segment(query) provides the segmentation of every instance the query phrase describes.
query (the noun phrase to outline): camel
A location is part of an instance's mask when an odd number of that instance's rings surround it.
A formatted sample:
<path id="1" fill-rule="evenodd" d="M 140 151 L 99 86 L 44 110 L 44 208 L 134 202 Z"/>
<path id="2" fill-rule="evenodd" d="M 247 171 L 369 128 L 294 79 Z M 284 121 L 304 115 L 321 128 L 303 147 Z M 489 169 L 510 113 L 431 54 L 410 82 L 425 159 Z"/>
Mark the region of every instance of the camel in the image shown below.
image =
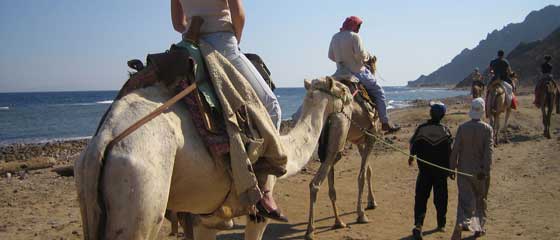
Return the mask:
<path id="1" fill-rule="evenodd" d="M 171 93 L 161 83 L 157 85 L 137 90 L 114 102 L 98 134 L 90 141 L 86 150 L 75 164 L 76 181 L 84 231 L 84 239 L 156 239 L 167 209 L 195 214 L 206 214 L 216 212 L 230 197 L 232 184 L 228 169 L 219 161 L 214 161 L 204 146 L 189 116 L 189 112 L 178 103 L 125 138 L 105 154 L 103 149 L 112 138 L 138 119 L 146 115 L 171 97 Z M 280 138 L 288 158 L 286 177 L 297 173 L 309 160 L 318 141 L 322 127 L 329 116 L 333 114 L 351 113 L 351 96 L 347 87 L 329 78 L 304 82 L 307 93 L 304 99 L 302 115 L 291 130 Z M 194 240 L 206 240 L 215 239 L 219 230 L 210 228 L 195 220 L 193 232 Z M 255 240 L 261 239 L 268 221 L 259 223 L 248 221 L 244 239 Z M 248 213 L 244 210 L 232 209 L 229 215 L 223 215 L 224 221 Z M 275 181 L 269 181 L 271 192 Z M 104 153 L 105 161 L 99 161 Z"/>
<path id="2" fill-rule="evenodd" d="M 544 136 L 549 139 L 551 138 L 550 130 L 551 118 L 554 107 L 555 98 L 558 97 L 556 94 L 557 89 L 553 81 L 547 81 L 543 87 L 543 91 L 541 95 L 540 106 L 542 114 L 544 130 L 543 133 Z"/>
<path id="3" fill-rule="evenodd" d="M 479 85 L 476 85 L 476 84 L 471 87 L 471 91 L 472 97 L 473 99 L 478 98 L 483 96 L 484 91 L 484 87 Z"/>
<path id="4" fill-rule="evenodd" d="M 372 169 L 369 161 L 371 157 L 375 139 L 365 134 L 360 128 L 364 128 L 371 132 L 376 132 L 376 127 L 371 121 L 369 117 L 369 113 L 354 101 L 352 105 L 353 111 L 351 117 L 347 115 L 333 115 L 329 120 L 330 126 L 328 130 L 328 146 L 326 156 L 309 185 L 310 191 L 310 204 L 308 224 L 305 239 L 314 239 L 314 206 L 317 200 L 317 196 L 320 186 L 328 175 L 329 196 L 335 217 L 335 222 L 332 229 L 345 228 L 346 224 L 341 220 L 336 203 L 336 192 L 334 184 L 334 166 L 341 158 L 340 153 L 347 141 L 357 145 L 361 158 L 360 170 L 358 180 L 357 220 L 358 223 L 368 223 L 369 221 L 365 213 L 362 203 L 363 188 L 367 177 L 368 185 L 368 200 L 367 209 L 375 209 L 377 206 L 372 188 Z"/>
<path id="5" fill-rule="evenodd" d="M 511 112 L 511 101 L 508 101 L 506 95 L 506 91 L 502 85 L 501 80 L 497 79 L 495 83 L 488 87 L 487 100 L 487 115 L 489 118 L 489 122 L 493 129 L 494 140 L 494 144 L 496 147 L 499 143 L 499 136 L 501 128 L 500 123 L 500 115 L 505 112 L 504 129 L 507 129 L 509 117 Z M 508 133 L 504 133 L 504 140 L 506 143 L 509 142 L 507 134 Z"/>

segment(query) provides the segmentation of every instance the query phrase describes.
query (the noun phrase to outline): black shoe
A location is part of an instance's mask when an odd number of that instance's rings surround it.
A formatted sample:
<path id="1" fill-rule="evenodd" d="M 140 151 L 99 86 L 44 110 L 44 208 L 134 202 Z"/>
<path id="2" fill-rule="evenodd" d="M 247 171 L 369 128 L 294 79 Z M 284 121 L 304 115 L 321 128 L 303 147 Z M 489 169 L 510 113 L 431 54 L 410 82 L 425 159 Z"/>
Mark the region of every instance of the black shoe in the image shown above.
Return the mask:
<path id="1" fill-rule="evenodd" d="M 484 231 L 476 231 L 474 235 L 475 238 L 479 238 L 485 235 L 486 233 L 486 231 L 482 230 Z"/>
<path id="2" fill-rule="evenodd" d="M 413 239 L 418 240 L 422 240 L 423 238 L 422 232 L 420 228 L 415 227 L 412 231 L 412 233 Z"/>
<path id="3" fill-rule="evenodd" d="M 270 211 L 266 210 L 266 208 L 261 204 L 263 203 L 259 202 L 256 205 L 257 210 L 258 210 L 257 214 L 263 217 L 268 218 L 281 222 L 288 222 L 288 218 L 281 213 L 278 209 Z"/>

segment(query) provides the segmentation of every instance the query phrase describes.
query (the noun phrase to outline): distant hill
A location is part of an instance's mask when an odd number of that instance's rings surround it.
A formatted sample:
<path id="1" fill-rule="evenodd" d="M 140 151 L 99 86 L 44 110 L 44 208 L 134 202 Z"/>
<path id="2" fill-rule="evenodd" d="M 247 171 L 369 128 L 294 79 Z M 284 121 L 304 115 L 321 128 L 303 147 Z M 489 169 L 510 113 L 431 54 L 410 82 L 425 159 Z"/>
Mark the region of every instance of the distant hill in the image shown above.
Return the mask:
<path id="1" fill-rule="evenodd" d="M 507 57 L 512 67 L 513 71 L 517 72 L 519 76 L 520 84 L 524 86 L 533 86 L 535 82 L 540 76 L 540 66 L 544 61 L 543 59 L 545 55 L 552 55 L 553 74 L 557 80 L 560 75 L 560 27 L 543 40 L 532 42 L 527 44 L 523 43 L 514 49 Z"/>
<path id="2" fill-rule="evenodd" d="M 534 86 L 535 82 L 540 78 L 540 66 L 544 61 L 543 59 L 545 55 L 552 55 L 553 74 L 557 79 L 560 75 L 560 26 L 545 39 L 527 43 L 520 43 L 517 47 L 512 50 L 506 58 L 509 60 L 513 71 L 519 75 L 519 84 L 522 86 Z M 472 77 L 470 73 L 468 76 L 456 85 L 456 88 L 470 87 L 472 82 Z M 484 69 L 484 76 L 487 76 L 488 69 Z"/>
<path id="3" fill-rule="evenodd" d="M 495 56 L 498 49 L 502 49 L 507 53 L 523 42 L 527 43 L 543 39 L 560 26 L 560 6 L 554 6 L 550 5 L 540 10 L 531 12 L 523 22 L 509 24 L 500 30 L 495 30 L 487 36 L 485 40 L 480 41 L 476 47 L 472 49 L 465 49 L 450 61 L 451 62 L 441 67 L 429 75 L 421 75 L 418 79 L 408 82 L 408 86 L 412 87 L 435 86 L 452 86 L 458 83 L 476 67 L 484 70 Z"/>

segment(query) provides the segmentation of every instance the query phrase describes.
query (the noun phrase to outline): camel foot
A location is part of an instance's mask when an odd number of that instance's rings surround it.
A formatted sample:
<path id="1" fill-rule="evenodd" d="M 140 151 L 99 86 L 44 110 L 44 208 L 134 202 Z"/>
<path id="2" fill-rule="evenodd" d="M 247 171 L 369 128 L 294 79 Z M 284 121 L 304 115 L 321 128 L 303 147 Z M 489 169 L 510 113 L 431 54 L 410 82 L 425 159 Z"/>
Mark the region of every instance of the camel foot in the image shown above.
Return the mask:
<path id="1" fill-rule="evenodd" d="M 377 203 L 373 202 L 369 202 L 366 208 L 366 210 L 372 210 L 377 208 Z"/>
<path id="2" fill-rule="evenodd" d="M 334 225 L 333 225 L 331 229 L 342 229 L 347 227 L 347 226 L 344 222 L 340 221 L 336 221 Z"/>
<path id="3" fill-rule="evenodd" d="M 310 233 L 309 229 L 306 233 L 304 238 L 307 240 L 311 240 L 315 239 L 314 237 L 314 233 L 312 230 Z"/>
<path id="4" fill-rule="evenodd" d="M 359 224 L 362 224 L 369 223 L 369 219 L 368 218 L 365 214 L 363 215 L 358 216 L 357 221 L 355 221 Z"/>

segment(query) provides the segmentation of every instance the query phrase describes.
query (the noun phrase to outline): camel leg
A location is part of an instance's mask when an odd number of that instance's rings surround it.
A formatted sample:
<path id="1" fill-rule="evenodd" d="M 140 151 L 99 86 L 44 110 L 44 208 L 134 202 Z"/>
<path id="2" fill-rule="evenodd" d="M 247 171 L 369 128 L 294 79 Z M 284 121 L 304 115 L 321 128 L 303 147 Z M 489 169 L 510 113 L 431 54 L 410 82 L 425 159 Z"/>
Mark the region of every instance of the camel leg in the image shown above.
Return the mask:
<path id="1" fill-rule="evenodd" d="M 334 162 L 332 161 L 326 161 L 321 164 L 316 174 L 312 180 L 309 185 L 310 191 L 310 203 L 309 214 L 308 225 L 307 230 L 305 235 L 305 239 L 314 239 L 314 206 L 316 202 L 318 193 L 320 188 L 320 186 L 326 177 L 332 166 Z"/>
<path id="2" fill-rule="evenodd" d="M 542 102 L 542 105 L 540 109 L 542 114 L 542 121 L 544 129 L 543 130 L 543 136 L 547 138 L 548 138 L 547 134 L 548 126 L 547 120 L 548 120 L 547 114 L 546 107 L 544 102 Z"/>
<path id="3" fill-rule="evenodd" d="M 166 210 L 165 213 L 165 218 L 170 221 L 171 225 L 171 231 L 169 234 L 169 236 L 177 236 L 178 234 L 178 226 L 179 224 L 177 214 L 175 211 L 171 210 Z"/>
<path id="4" fill-rule="evenodd" d="M 494 130 L 495 134 L 494 136 L 495 140 L 495 144 L 496 146 L 500 144 L 499 143 L 500 137 L 499 139 L 500 131 L 500 124 L 499 113 L 494 113 L 493 122 L 494 120 Z"/>
<path id="5" fill-rule="evenodd" d="M 367 168 L 367 172 L 368 190 L 368 203 L 366 209 L 367 210 L 372 210 L 376 208 L 377 206 L 377 202 L 376 204 L 375 197 L 373 192 L 372 173 L 372 169 L 371 164 L 368 164 Z"/>
<path id="6" fill-rule="evenodd" d="M 136 143 L 137 138 L 133 135 L 122 141 L 122 145 L 117 145 L 107 158 L 102 176 L 101 186 L 106 210 L 106 225 L 103 239 L 113 240 L 120 239 L 156 239 L 160 228 L 163 222 L 168 200 L 172 171 L 176 150 L 173 144 L 158 137 L 172 139 L 171 135 L 160 134 L 154 135 L 154 141 L 162 142 L 149 148 L 133 147 L 128 146 L 138 146 L 142 143 Z"/>
<path id="7" fill-rule="evenodd" d="M 247 216 L 247 220 L 245 228 L 245 240 L 261 240 L 263 237 L 266 227 L 269 222 L 268 218 L 265 218 L 264 222 L 258 222 L 250 220 Z"/>
<path id="8" fill-rule="evenodd" d="M 214 229 L 210 229 L 199 223 L 193 226 L 193 235 L 195 240 L 216 240 L 216 236 L 219 231 L 220 230 Z"/>
<path id="9" fill-rule="evenodd" d="M 245 229 L 245 240 L 260 240 L 262 239 L 268 223 L 269 223 L 269 219 L 267 218 L 264 219 L 264 222 L 251 221 L 248 217 Z M 275 185 L 277 179 L 276 177 L 272 175 L 268 175 L 266 183 L 265 188 L 271 191 L 271 194 L 273 194 L 273 189 Z"/>
<path id="10" fill-rule="evenodd" d="M 362 158 L 359 175 L 358 176 L 358 190 L 357 209 L 356 209 L 358 216 L 357 223 L 368 223 L 369 221 L 365 213 L 362 203 L 362 198 L 366 177 L 366 168 L 368 165 L 369 157 L 372 152 L 373 143 L 372 138 L 368 137 L 365 144 L 360 147 L 360 154 Z"/>
<path id="11" fill-rule="evenodd" d="M 550 126 L 551 122 L 552 113 L 554 106 L 552 101 L 550 101 L 547 107 L 547 109 L 545 119 L 546 119 L 545 128 L 546 134 L 545 132 L 545 137 L 549 139 L 551 138 L 550 130 Z"/>
<path id="12" fill-rule="evenodd" d="M 503 126 L 504 135 L 504 139 L 506 143 L 509 143 L 509 139 L 507 130 L 508 126 L 508 123 L 511 112 L 511 107 L 508 107 L 508 108 L 505 113 L 504 128 Z"/>
<path id="13" fill-rule="evenodd" d="M 339 215 L 339 212 L 336 203 L 336 191 L 334 183 L 335 182 L 334 173 L 334 166 L 330 168 L 329 175 L 328 174 L 329 197 L 331 201 L 335 218 L 335 222 L 333 226 L 333 230 L 334 229 L 346 228 L 346 224 L 342 221 Z"/>

